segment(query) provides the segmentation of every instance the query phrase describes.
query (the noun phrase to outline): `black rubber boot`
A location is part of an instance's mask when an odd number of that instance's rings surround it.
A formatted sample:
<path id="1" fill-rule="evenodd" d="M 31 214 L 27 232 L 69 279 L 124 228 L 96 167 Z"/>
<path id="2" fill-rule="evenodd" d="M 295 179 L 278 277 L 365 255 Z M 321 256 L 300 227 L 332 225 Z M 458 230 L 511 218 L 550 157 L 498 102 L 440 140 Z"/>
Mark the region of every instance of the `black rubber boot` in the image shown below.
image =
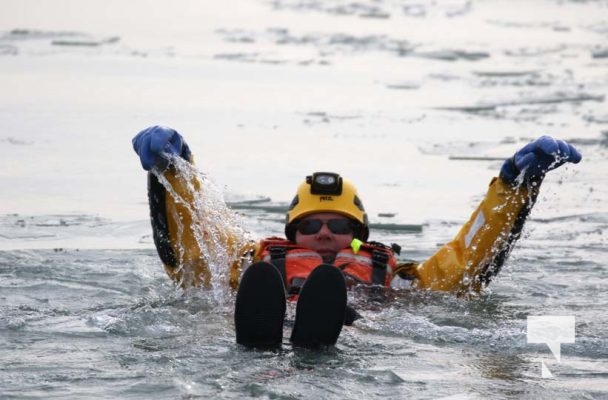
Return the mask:
<path id="1" fill-rule="evenodd" d="M 264 262 L 257 262 L 247 268 L 242 277 L 237 294 L 235 308 L 236 342 L 248 347 L 263 348 L 279 347 L 282 343 L 283 331 L 283 325 L 286 307 L 285 290 L 282 277 L 277 269 L 271 264 Z"/>
<path id="2" fill-rule="evenodd" d="M 332 265 L 322 264 L 311 273 L 302 287 L 298 300 L 294 327 L 290 339 L 294 346 L 309 348 L 334 345 L 340 335 L 345 318 L 347 297 L 345 281 L 342 272 Z"/>

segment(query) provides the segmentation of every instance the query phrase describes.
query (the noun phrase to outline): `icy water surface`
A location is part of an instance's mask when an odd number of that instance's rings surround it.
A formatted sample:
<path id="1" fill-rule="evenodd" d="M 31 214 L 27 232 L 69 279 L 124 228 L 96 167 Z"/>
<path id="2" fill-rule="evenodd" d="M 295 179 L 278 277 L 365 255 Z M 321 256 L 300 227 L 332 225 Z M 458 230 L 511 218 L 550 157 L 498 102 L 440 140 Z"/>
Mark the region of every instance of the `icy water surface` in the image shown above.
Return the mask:
<path id="1" fill-rule="evenodd" d="M 232 317 L 233 295 L 226 291 L 223 298 L 198 290 L 185 294 L 171 285 L 160 270 L 154 250 L 21 250 L 0 252 L 2 291 L 2 378 L 4 398 L 249 398 L 348 398 L 354 396 L 433 399 L 455 395 L 459 398 L 605 398 L 608 378 L 605 309 L 607 305 L 605 264 L 588 256 L 605 257 L 605 242 L 587 229 L 606 232 L 607 218 L 593 215 L 546 223 L 551 231 L 558 231 L 568 224 L 580 227 L 569 231 L 569 240 L 555 248 L 543 238 L 524 240 L 508 269 L 492 287 L 492 291 L 473 301 L 458 300 L 448 295 L 416 292 L 396 292 L 388 304 L 371 306 L 363 312 L 365 319 L 345 329 L 335 349 L 318 352 L 293 350 L 286 340 L 281 351 L 266 352 L 245 350 L 235 344 Z M 526 319 L 528 315 L 574 315 L 576 319 L 576 343 L 562 345 L 561 363 L 556 362 L 546 346 L 526 344 Z M 541 379 L 540 361 L 544 361 L 557 379 Z"/>
<path id="2" fill-rule="evenodd" d="M 608 3 L 604 1 L 464 1 L 231 0 L 220 3 L 190 1 L 4 0 L 0 14 L 0 384 L 0 398 L 102 398 L 165 399 L 169 398 L 374 399 L 608 399 L 608 234 L 608 110 Z M 315 170 L 337 171 L 356 183 L 371 218 L 373 240 L 402 244 L 404 258 L 423 260 L 453 236 L 472 211 L 504 159 L 537 135 L 548 134 L 573 142 L 585 156 L 582 163 L 549 174 L 521 239 L 499 276 L 479 298 L 466 300 L 439 293 L 395 291 L 386 303 L 361 306 L 365 318 L 344 330 L 336 348 L 315 352 L 294 350 L 285 339 L 282 351 L 250 351 L 235 345 L 233 319 L 234 294 L 227 289 L 182 291 L 169 283 L 153 247 L 147 209 L 145 176 L 131 148 L 130 138 L 144 127 L 158 123 L 175 127 L 186 136 L 200 169 L 214 180 L 253 238 L 283 233 L 284 209 L 302 178 Z M 544 344 L 527 344 L 528 315 L 574 315 L 576 342 L 562 344 L 559 363 Z M 555 378 L 541 378 L 541 362 L 545 363 Z M 352 300 L 361 304 L 362 294 L 352 293 Z"/>

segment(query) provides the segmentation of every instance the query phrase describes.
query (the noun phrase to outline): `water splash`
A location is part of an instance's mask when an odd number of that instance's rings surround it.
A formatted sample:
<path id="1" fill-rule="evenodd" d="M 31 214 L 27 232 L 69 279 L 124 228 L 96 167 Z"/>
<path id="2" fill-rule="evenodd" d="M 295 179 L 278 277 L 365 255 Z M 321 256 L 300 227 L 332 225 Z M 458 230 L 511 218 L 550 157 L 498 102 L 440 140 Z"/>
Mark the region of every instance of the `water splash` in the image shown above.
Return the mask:
<path id="1" fill-rule="evenodd" d="M 181 190 L 174 188 L 171 182 L 159 171 L 153 171 L 155 176 L 177 203 L 186 208 L 191 218 L 191 224 L 185 224 L 181 216 L 174 216 L 178 228 L 177 237 L 181 237 L 186 231 L 194 236 L 203 261 L 207 268 L 210 276 L 209 283 L 215 299 L 219 301 L 226 298 L 231 266 L 242 261 L 244 257 L 244 250 L 250 242 L 249 234 L 244 228 L 240 217 L 236 212 L 227 206 L 222 192 L 212 180 L 205 174 L 197 170 L 194 165 L 178 157 L 174 157 L 170 160 L 175 170 L 176 177 L 185 185 L 186 194 L 180 194 Z M 192 264 L 186 262 L 183 258 L 187 249 L 179 248 L 180 259 L 179 264 L 182 269 L 193 269 Z M 195 272 L 191 270 L 182 270 L 183 280 L 192 278 Z M 184 199 L 184 195 L 191 196 L 191 199 Z"/>

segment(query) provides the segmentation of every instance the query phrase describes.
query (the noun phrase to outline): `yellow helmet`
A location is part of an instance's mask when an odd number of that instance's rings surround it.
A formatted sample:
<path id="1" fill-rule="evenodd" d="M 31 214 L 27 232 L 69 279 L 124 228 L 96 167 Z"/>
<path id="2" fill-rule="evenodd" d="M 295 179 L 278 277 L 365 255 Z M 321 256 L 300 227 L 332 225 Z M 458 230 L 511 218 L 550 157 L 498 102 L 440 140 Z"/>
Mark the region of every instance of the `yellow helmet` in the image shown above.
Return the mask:
<path id="1" fill-rule="evenodd" d="M 298 220 L 310 214 L 322 212 L 331 212 L 338 213 L 357 221 L 360 225 L 360 229 L 355 230 L 354 236 L 362 241 L 366 241 L 369 235 L 368 218 L 354 185 L 337 174 L 330 172 L 315 172 L 311 176 L 307 176 L 305 181 L 299 187 L 296 194 L 289 207 L 286 217 L 285 235 L 291 241 L 295 240 L 296 225 Z"/>

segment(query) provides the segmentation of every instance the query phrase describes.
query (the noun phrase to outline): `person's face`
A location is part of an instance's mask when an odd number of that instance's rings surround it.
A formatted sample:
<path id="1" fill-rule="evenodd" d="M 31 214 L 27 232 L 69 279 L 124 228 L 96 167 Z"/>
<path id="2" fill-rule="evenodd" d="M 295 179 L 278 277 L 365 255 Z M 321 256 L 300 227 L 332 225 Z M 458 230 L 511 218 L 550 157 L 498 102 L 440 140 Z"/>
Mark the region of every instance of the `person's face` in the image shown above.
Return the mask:
<path id="1" fill-rule="evenodd" d="M 333 220 L 340 220 L 345 222 L 336 222 L 337 228 L 343 228 L 343 225 L 350 221 L 347 217 L 336 213 L 316 213 L 304 217 L 298 225 L 302 225 L 303 229 L 298 228 L 296 232 L 295 239 L 296 244 L 313 250 L 321 255 L 325 262 L 331 262 L 339 251 L 349 246 L 353 239 L 352 229 L 347 229 L 348 233 L 342 233 L 344 230 L 333 228 L 340 233 L 334 233 L 328 225 L 328 221 Z M 322 225 L 318 231 L 314 233 L 306 234 L 308 232 L 312 232 L 318 223 L 314 220 L 322 221 Z M 309 226 L 304 228 L 305 224 Z"/>

